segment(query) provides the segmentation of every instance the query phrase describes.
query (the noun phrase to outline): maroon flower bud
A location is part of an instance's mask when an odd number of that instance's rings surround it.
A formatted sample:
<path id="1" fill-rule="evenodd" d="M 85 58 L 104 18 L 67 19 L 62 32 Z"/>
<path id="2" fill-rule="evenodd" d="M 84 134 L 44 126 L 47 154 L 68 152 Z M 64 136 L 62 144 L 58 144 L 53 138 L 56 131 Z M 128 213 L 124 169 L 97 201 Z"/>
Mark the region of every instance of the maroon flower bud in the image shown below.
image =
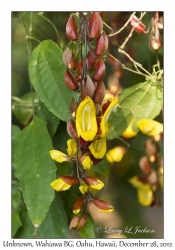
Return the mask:
<path id="1" fill-rule="evenodd" d="M 79 144 L 81 148 L 85 149 L 88 148 L 88 145 L 89 147 L 92 142 L 93 141 L 86 141 L 80 136 L 79 140 Z"/>
<path id="2" fill-rule="evenodd" d="M 143 33 L 143 32 L 145 29 L 145 25 L 140 21 L 139 20 L 135 15 L 133 16 L 132 17 L 130 23 L 133 28 L 134 26 L 134 30 L 139 33 Z"/>
<path id="3" fill-rule="evenodd" d="M 75 41 L 73 40 L 77 40 L 78 36 L 77 27 L 76 23 L 73 17 L 71 15 L 66 25 L 66 33 L 70 40 Z"/>
<path id="4" fill-rule="evenodd" d="M 105 212 L 110 212 L 114 210 L 113 206 L 109 203 L 105 201 L 101 200 L 97 198 L 96 197 L 93 201 L 93 202 L 99 209 L 104 211 Z"/>
<path id="5" fill-rule="evenodd" d="M 150 174 L 152 170 L 150 165 L 149 162 L 148 158 L 145 156 L 144 156 L 140 159 L 139 164 L 139 165 L 142 171 L 147 175 L 149 175 Z"/>
<path id="6" fill-rule="evenodd" d="M 100 84 L 99 82 L 94 92 L 93 99 L 95 103 L 101 103 L 104 98 L 104 97 L 106 93 L 106 89 L 104 84 L 101 80 Z"/>
<path id="7" fill-rule="evenodd" d="M 67 131 L 70 136 L 71 137 L 76 140 L 77 138 L 78 140 L 77 130 L 76 132 L 75 122 L 73 120 L 69 120 L 67 123 Z"/>
<path id="8" fill-rule="evenodd" d="M 96 55 L 100 56 L 107 50 L 108 46 L 108 39 L 105 33 L 101 34 L 98 38 L 96 42 L 96 46 L 95 53 Z"/>
<path id="9" fill-rule="evenodd" d="M 102 19 L 99 14 L 98 12 L 92 12 L 91 17 L 90 17 L 88 26 L 89 30 L 89 38 L 92 39 L 97 38 L 100 34 L 103 28 L 103 23 Z"/>
<path id="10" fill-rule="evenodd" d="M 86 84 L 83 80 L 82 83 L 82 92 L 84 91 L 82 98 L 83 101 L 86 96 L 92 97 L 92 96 L 94 92 L 94 88 L 95 90 L 94 84 L 90 76 L 88 75 L 86 80 Z"/>
<path id="11" fill-rule="evenodd" d="M 79 103 L 75 101 L 74 98 L 72 98 L 70 103 L 69 110 L 73 117 L 75 117 L 75 114 L 77 110 L 79 104 L 77 104 Z"/>
<path id="12" fill-rule="evenodd" d="M 69 88 L 69 89 L 74 90 L 78 87 L 78 85 L 73 74 L 67 69 L 65 73 L 64 79 L 66 84 Z"/>
<path id="13" fill-rule="evenodd" d="M 78 82 L 81 78 L 81 76 L 83 69 L 83 60 L 81 59 L 78 63 L 76 73 L 76 79 Z"/>
<path id="14" fill-rule="evenodd" d="M 93 79 L 94 79 L 98 82 L 100 82 L 102 79 L 106 71 L 105 65 L 102 59 L 100 58 L 95 67 L 94 72 Z"/>
<path id="15" fill-rule="evenodd" d="M 77 177 L 65 176 L 61 176 L 60 178 L 66 183 L 70 185 L 74 185 L 78 183 L 78 178 Z"/>
<path id="16" fill-rule="evenodd" d="M 72 68 L 72 69 L 77 67 L 77 63 L 73 53 L 68 49 L 70 48 L 67 48 L 64 52 L 62 58 L 64 63 L 67 67 Z"/>
<path id="17" fill-rule="evenodd" d="M 69 228 L 69 229 L 74 228 L 76 228 L 79 222 L 80 218 L 79 216 L 74 216 L 70 223 Z"/>
<path id="18" fill-rule="evenodd" d="M 73 212 L 74 214 L 78 214 L 81 210 L 84 202 L 84 200 L 85 199 L 81 198 L 79 199 L 74 203 L 73 208 Z"/>
<path id="19" fill-rule="evenodd" d="M 79 230 L 84 227 L 85 224 L 87 220 L 88 219 L 84 216 L 80 219 L 77 230 Z"/>
<path id="20" fill-rule="evenodd" d="M 92 53 L 94 54 L 95 54 L 94 50 L 93 50 L 91 54 L 91 52 L 89 51 L 86 57 L 87 67 L 89 69 L 90 69 L 94 68 L 99 58 L 96 57 L 92 55 Z"/>

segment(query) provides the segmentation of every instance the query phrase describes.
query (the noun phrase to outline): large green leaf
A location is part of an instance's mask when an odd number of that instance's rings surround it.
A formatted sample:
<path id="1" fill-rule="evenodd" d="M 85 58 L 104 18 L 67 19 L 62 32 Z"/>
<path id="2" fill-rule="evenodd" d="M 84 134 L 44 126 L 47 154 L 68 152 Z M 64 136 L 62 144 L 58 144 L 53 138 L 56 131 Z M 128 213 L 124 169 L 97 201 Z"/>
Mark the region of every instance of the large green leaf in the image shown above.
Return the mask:
<path id="1" fill-rule="evenodd" d="M 121 135 L 125 130 L 129 124 L 131 120 L 132 117 L 134 117 L 133 126 L 134 131 L 138 131 L 136 124 L 138 120 L 147 118 L 149 119 L 153 119 L 160 113 L 162 106 L 162 93 L 157 86 L 151 84 L 147 82 L 143 82 L 145 83 L 140 83 L 133 86 L 124 90 L 119 96 L 119 103 L 121 107 L 115 112 L 112 113 L 109 119 L 109 123 L 110 125 L 109 130 L 108 139 L 113 139 L 117 136 Z"/>
<path id="2" fill-rule="evenodd" d="M 56 196 L 50 207 L 49 211 L 48 211 L 46 216 L 41 226 L 38 231 L 41 238 L 68 238 L 68 228 L 67 217 L 64 209 L 63 204 L 58 194 L 56 194 Z"/>
<path id="3" fill-rule="evenodd" d="M 37 116 L 47 121 L 47 125 L 49 132 L 51 136 L 52 137 L 55 133 L 57 129 L 58 125 L 60 121 L 58 117 L 57 117 L 47 109 L 47 107 L 43 104 L 45 103 L 40 102 L 40 104 L 37 111 Z"/>
<path id="4" fill-rule="evenodd" d="M 20 219 L 19 213 L 16 211 L 12 211 L 12 237 L 14 237 L 18 229 L 18 228 L 22 226 L 22 223 Z"/>
<path id="5" fill-rule="evenodd" d="M 12 106 L 12 112 L 14 116 L 19 123 L 23 125 L 27 125 L 31 119 L 33 115 L 33 110 L 32 106 L 34 105 L 34 107 L 39 104 L 38 103 L 39 99 L 37 97 L 36 93 L 33 93 L 29 92 L 19 98 L 15 98 L 17 99 L 13 101 Z"/>
<path id="6" fill-rule="evenodd" d="M 62 51 L 57 44 L 50 40 L 45 40 L 38 45 L 33 51 L 29 63 L 29 73 L 31 81 L 40 99 L 53 114 L 66 122 L 70 117 L 69 108 L 70 102 L 72 97 L 77 97 L 77 92 L 71 91 L 66 85 L 64 81 L 64 74 L 66 68 L 62 60 Z"/>
<path id="7" fill-rule="evenodd" d="M 55 175 L 56 167 L 49 154 L 49 152 L 52 148 L 52 144 L 46 126 L 46 122 L 39 118 L 35 118 L 19 135 L 16 139 L 16 145 L 14 155 L 14 162 L 15 174 L 16 178 L 18 178 L 21 185 L 24 201 L 27 207 L 29 216 L 32 222 L 36 227 L 40 225 L 45 217 L 51 203 L 54 198 L 54 190 L 50 187 L 50 183 L 56 178 Z"/>
<path id="8" fill-rule="evenodd" d="M 15 238 L 37 238 L 37 236 L 35 232 L 35 230 L 33 226 L 26 210 L 20 213 L 20 218 L 22 222 L 22 227 L 20 227 L 15 236 Z"/>

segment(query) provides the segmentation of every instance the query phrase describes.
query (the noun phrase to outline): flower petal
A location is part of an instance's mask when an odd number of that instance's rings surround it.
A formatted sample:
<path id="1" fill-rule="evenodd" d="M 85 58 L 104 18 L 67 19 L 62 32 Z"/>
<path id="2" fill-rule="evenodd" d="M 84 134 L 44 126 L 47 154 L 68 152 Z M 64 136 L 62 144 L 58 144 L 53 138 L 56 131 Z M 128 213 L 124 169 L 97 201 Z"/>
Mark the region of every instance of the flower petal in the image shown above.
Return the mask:
<path id="1" fill-rule="evenodd" d="M 98 159 L 102 159 L 104 156 L 106 152 L 106 137 L 103 138 L 101 139 L 102 138 L 94 140 L 89 147 L 90 150 L 93 156 Z"/>
<path id="2" fill-rule="evenodd" d="M 86 194 L 84 193 L 88 192 L 88 186 L 83 180 L 82 183 L 79 187 L 80 192 L 83 194 Z"/>
<path id="3" fill-rule="evenodd" d="M 51 150 L 50 153 L 51 158 L 56 161 L 60 163 L 64 162 L 65 161 L 71 161 L 72 159 L 73 158 L 69 157 L 65 154 L 60 151 L 56 150 Z"/>
<path id="4" fill-rule="evenodd" d="M 120 162 L 122 159 L 126 151 L 127 150 L 123 147 L 116 147 L 110 150 L 106 153 L 106 157 L 108 161 L 109 162 L 111 163 L 116 162 Z"/>
<path id="5" fill-rule="evenodd" d="M 62 191 L 68 190 L 68 189 L 72 186 L 66 183 L 60 178 L 56 179 L 58 180 L 55 180 L 50 184 L 53 189 L 57 191 L 57 192 Z"/>
<path id="6" fill-rule="evenodd" d="M 149 119 L 144 119 L 137 122 L 137 125 L 141 131 L 141 132 L 150 136 L 155 136 L 161 133 L 163 133 L 163 124 L 153 120 Z"/>
<path id="7" fill-rule="evenodd" d="M 87 170 L 88 170 L 92 167 L 93 163 L 93 162 L 88 155 L 86 156 L 85 156 L 82 162 L 83 168 Z"/>
<path id="8" fill-rule="evenodd" d="M 127 138 L 131 138 L 137 135 L 137 133 L 132 130 L 132 128 L 133 118 L 132 118 L 128 126 L 124 132 L 122 133 L 122 137 Z"/>
<path id="9" fill-rule="evenodd" d="M 68 148 L 67 147 L 68 156 L 76 157 L 74 156 L 76 156 L 77 148 L 77 144 L 75 140 L 71 139 L 70 138 L 67 142 Z"/>
<path id="10" fill-rule="evenodd" d="M 76 115 L 76 127 L 78 135 L 79 138 L 80 136 L 86 141 L 92 141 L 94 138 L 96 134 L 98 129 L 97 125 L 96 116 L 96 108 L 94 103 L 91 98 L 87 96 L 80 104 L 78 107 Z"/>

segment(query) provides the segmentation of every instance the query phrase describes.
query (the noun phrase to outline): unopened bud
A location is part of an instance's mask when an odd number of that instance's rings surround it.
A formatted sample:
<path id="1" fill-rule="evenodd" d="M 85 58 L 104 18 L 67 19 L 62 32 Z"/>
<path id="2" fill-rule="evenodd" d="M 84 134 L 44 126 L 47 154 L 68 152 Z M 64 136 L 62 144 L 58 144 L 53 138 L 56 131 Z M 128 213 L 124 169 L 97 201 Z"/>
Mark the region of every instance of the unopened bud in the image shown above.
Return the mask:
<path id="1" fill-rule="evenodd" d="M 91 51 L 93 52 L 89 51 L 86 57 L 87 67 L 89 69 L 93 69 L 95 66 L 98 60 L 97 56 L 96 58 L 95 55 L 92 54 L 95 54 L 94 50 Z"/>
<path id="2" fill-rule="evenodd" d="M 81 210 L 84 202 L 83 198 L 78 199 L 74 204 L 73 207 L 73 212 L 74 214 L 78 214 Z"/>
<path id="3" fill-rule="evenodd" d="M 101 80 L 100 84 L 99 82 L 94 92 L 93 99 L 95 103 L 101 103 L 104 98 L 106 93 L 106 89 L 104 84 Z"/>
<path id="4" fill-rule="evenodd" d="M 74 228 L 76 228 L 79 222 L 80 218 L 79 216 L 74 216 L 70 223 L 69 228 L 69 229 Z"/>
<path id="5" fill-rule="evenodd" d="M 132 17 L 130 23 L 133 28 L 134 26 L 134 30 L 139 33 L 143 33 L 143 32 L 145 29 L 145 25 L 140 21 L 139 20 L 135 15 L 133 16 Z"/>
<path id="6" fill-rule="evenodd" d="M 74 185 L 78 183 L 78 178 L 77 177 L 65 176 L 61 176 L 60 179 L 61 179 L 66 183 L 70 185 Z"/>
<path id="7" fill-rule="evenodd" d="M 98 12 L 92 12 L 91 17 L 90 17 L 88 26 L 89 32 L 89 38 L 92 39 L 97 38 L 100 34 L 103 28 L 103 22 L 101 17 L 100 16 Z"/>
<path id="8" fill-rule="evenodd" d="M 103 53 L 107 50 L 108 46 L 108 39 L 105 33 L 104 33 L 102 34 L 98 37 L 98 38 L 96 42 L 96 45 L 95 54 L 99 56 L 103 55 Z"/>
<path id="9" fill-rule="evenodd" d="M 68 49 L 70 48 L 67 48 L 64 52 L 62 58 L 65 65 L 70 68 L 73 69 L 77 67 L 77 63 L 73 53 Z"/>
<path id="10" fill-rule="evenodd" d="M 101 200 L 97 198 L 96 197 L 93 201 L 93 202 L 98 208 L 104 212 L 108 212 L 106 213 L 111 212 L 114 210 L 113 206 L 109 203 L 105 201 Z"/>
<path id="11" fill-rule="evenodd" d="M 78 139 L 77 130 L 76 132 L 75 122 L 73 120 L 69 120 L 67 123 L 67 131 L 71 138 L 72 137 L 74 139 Z"/>
<path id="12" fill-rule="evenodd" d="M 66 84 L 69 88 L 69 89 L 74 90 L 78 87 L 78 85 L 73 74 L 67 69 L 65 73 L 64 79 Z"/>
<path id="13" fill-rule="evenodd" d="M 100 58 L 96 65 L 95 64 L 93 79 L 94 79 L 98 82 L 100 82 L 105 74 L 106 70 L 105 64 L 104 63 L 102 59 Z"/>
<path id="14" fill-rule="evenodd" d="M 73 17 L 71 15 L 66 25 L 66 33 L 69 38 L 69 39 L 73 41 L 78 39 L 78 35 L 76 22 L 75 21 Z"/>
<path id="15" fill-rule="evenodd" d="M 88 219 L 84 216 L 80 219 L 77 230 L 79 230 L 84 227 L 85 224 L 87 220 Z"/>
<path id="16" fill-rule="evenodd" d="M 139 162 L 139 165 L 142 171 L 147 175 L 149 175 L 150 174 L 152 170 L 150 165 L 149 162 L 148 158 L 145 156 L 141 158 Z"/>

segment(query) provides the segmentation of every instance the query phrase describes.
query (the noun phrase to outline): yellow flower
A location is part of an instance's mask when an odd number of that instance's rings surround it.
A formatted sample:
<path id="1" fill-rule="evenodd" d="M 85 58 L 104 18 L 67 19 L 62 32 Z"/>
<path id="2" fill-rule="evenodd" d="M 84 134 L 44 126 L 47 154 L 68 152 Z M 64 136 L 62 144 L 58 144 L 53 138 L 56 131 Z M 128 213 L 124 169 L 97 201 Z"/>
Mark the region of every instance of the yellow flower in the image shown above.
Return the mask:
<path id="1" fill-rule="evenodd" d="M 81 163 L 82 163 L 84 169 L 88 170 L 92 167 L 93 163 L 93 162 L 87 154 L 82 161 Z"/>
<path id="2" fill-rule="evenodd" d="M 51 158 L 56 161 L 60 163 L 64 162 L 65 161 L 71 161 L 72 159 L 72 157 L 70 157 L 60 151 L 56 150 L 51 150 L 50 153 Z"/>
<path id="3" fill-rule="evenodd" d="M 93 156 L 97 159 L 102 159 L 104 156 L 106 152 L 106 137 L 105 137 L 101 139 L 97 139 L 93 141 L 89 147 L 90 150 Z"/>
<path id="4" fill-rule="evenodd" d="M 88 192 L 88 186 L 83 180 L 82 183 L 79 187 L 80 192 L 83 194 L 86 194 L 84 193 Z"/>
<path id="5" fill-rule="evenodd" d="M 141 120 L 137 122 L 137 126 L 138 126 L 142 133 L 150 136 L 155 136 L 161 133 L 163 133 L 163 124 L 153 120 L 149 119 L 144 119 L 142 120 Z"/>
<path id="6" fill-rule="evenodd" d="M 71 139 L 70 138 L 67 142 L 68 147 L 67 150 L 69 156 L 75 157 L 76 156 L 77 148 L 77 144 L 75 140 Z"/>
<path id="7" fill-rule="evenodd" d="M 132 118 L 128 126 L 124 132 L 122 133 L 122 137 L 127 138 L 131 138 L 137 135 L 137 133 L 132 130 L 132 128 L 133 118 Z"/>
<path id="8" fill-rule="evenodd" d="M 122 159 L 126 151 L 127 150 L 123 147 L 118 147 L 120 146 L 116 147 L 110 150 L 106 153 L 106 157 L 108 161 L 109 162 L 111 163 L 116 162 L 120 162 Z"/>
<path id="9" fill-rule="evenodd" d="M 55 180 L 50 184 L 53 189 L 57 191 L 57 192 L 62 191 L 68 190 L 71 186 L 78 183 L 78 178 L 74 177 L 67 176 L 63 176 Z"/>
<path id="10" fill-rule="evenodd" d="M 104 99 L 101 105 L 101 107 L 102 117 L 98 118 L 98 131 L 97 135 L 101 138 L 106 137 L 106 136 L 108 133 L 108 128 L 109 124 L 108 123 L 108 119 L 112 111 L 113 111 L 119 106 L 118 102 L 118 98 L 106 98 L 108 99 Z"/>
<path id="11" fill-rule="evenodd" d="M 86 181 L 90 186 L 91 187 L 94 189 L 100 190 L 104 187 L 104 183 L 100 180 L 96 178 L 89 176 L 86 178 Z"/>
<path id="12" fill-rule="evenodd" d="M 86 141 L 92 141 L 94 138 L 96 134 L 98 129 L 97 125 L 96 116 L 96 108 L 94 103 L 91 98 L 87 96 L 80 104 L 78 107 L 76 115 L 76 127 L 78 135 L 79 138 L 80 136 Z"/>
<path id="13" fill-rule="evenodd" d="M 139 176 L 135 176 L 131 178 L 130 177 L 129 181 L 136 189 L 137 187 L 137 193 L 138 199 L 140 204 L 144 206 L 150 206 L 154 199 L 152 190 L 150 184 L 142 182 L 138 177 Z"/>

